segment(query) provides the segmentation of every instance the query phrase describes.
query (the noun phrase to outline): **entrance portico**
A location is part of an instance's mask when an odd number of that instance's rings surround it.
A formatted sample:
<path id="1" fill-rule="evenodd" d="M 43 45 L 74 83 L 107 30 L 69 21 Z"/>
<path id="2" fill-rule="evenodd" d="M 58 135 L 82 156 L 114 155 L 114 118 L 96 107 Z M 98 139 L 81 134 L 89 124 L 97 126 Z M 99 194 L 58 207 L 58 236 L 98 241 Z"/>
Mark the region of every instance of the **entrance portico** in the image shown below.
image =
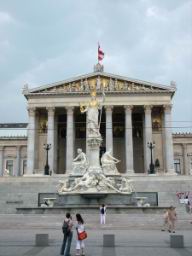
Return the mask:
<path id="1" fill-rule="evenodd" d="M 98 98 L 102 105 L 102 116 L 101 128 L 103 140 L 102 148 L 111 149 L 114 156 L 121 160 L 117 167 L 119 172 L 131 175 L 142 173 L 148 173 L 150 162 L 150 151 L 147 144 L 149 142 L 155 142 L 156 146 L 153 152 L 153 161 L 158 159 L 160 163 L 160 171 L 169 174 L 173 174 L 173 154 L 172 133 L 170 125 L 171 115 L 171 99 L 175 91 L 174 86 L 165 86 L 138 80 L 113 75 L 98 71 L 79 77 L 30 90 L 26 86 L 24 94 L 28 101 L 29 124 L 28 127 L 28 164 L 27 173 L 30 174 L 42 172 L 44 167 L 45 157 L 42 147 L 45 142 L 51 144 L 51 149 L 49 152 L 49 162 L 50 170 L 57 174 L 64 174 L 70 172 L 72 167 L 72 161 L 75 156 L 77 148 L 82 148 L 85 153 L 86 149 L 85 140 L 86 132 L 86 114 L 80 114 L 79 107 L 79 103 L 86 103 L 89 99 L 89 93 L 92 86 L 95 85 L 98 93 Z M 105 93 L 105 98 L 103 102 L 103 90 Z"/>

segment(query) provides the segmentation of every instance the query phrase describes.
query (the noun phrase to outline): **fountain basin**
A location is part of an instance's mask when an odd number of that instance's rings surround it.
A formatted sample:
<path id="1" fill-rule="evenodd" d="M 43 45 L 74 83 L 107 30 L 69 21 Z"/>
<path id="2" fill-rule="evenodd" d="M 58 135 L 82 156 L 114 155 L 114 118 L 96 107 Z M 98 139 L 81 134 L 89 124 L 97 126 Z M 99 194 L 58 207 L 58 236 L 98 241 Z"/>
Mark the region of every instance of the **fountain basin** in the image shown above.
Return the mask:
<path id="1" fill-rule="evenodd" d="M 80 196 L 86 199 L 102 199 L 106 197 L 107 197 L 108 194 L 106 193 L 82 193 L 84 194 L 80 194 Z"/>

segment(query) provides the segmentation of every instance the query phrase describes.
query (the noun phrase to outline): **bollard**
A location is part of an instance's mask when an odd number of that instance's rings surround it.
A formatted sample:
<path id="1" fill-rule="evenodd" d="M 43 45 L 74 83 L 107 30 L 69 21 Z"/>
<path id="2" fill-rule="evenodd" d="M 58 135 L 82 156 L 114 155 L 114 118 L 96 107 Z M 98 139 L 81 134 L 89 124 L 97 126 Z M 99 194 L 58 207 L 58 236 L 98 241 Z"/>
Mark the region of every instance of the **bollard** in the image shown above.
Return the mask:
<path id="1" fill-rule="evenodd" d="M 48 234 L 36 234 L 35 245 L 38 246 L 48 246 L 49 245 L 49 241 Z"/>
<path id="2" fill-rule="evenodd" d="M 115 247 L 115 235 L 113 234 L 104 234 L 103 237 L 103 247 Z"/>
<path id="3" fill-rule="evenodd" d="M 170 247 L 173 248 L 184 248 L 184 242 L 183 235 L 170 235 Z"/>

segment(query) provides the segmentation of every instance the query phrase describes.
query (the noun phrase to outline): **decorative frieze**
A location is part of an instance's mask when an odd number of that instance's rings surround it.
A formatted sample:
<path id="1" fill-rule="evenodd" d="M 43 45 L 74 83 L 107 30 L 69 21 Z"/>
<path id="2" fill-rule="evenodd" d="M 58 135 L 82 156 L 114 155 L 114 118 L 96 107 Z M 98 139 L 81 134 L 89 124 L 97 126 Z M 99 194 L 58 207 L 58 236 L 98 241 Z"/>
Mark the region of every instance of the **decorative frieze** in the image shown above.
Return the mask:
<path id="1" fill-rule="evenodd" d="M 103 90 L 107 92 L 127 92 L 131 93 L 148 92 L 161 92 L 165 90 L 158 88 L 157 88 L 150 85 L 146 85 L 141 83 L 116 79 L 109 77 L 96 76 L 96 77 L 85 78 L 80 80 L 67 83 L 66 83 L 39 91 L 39 93 L 43 92 L 50 93 L 81 93 L 89 93 L 92 89 L 93 83 L 95 87 L 96 85 L 97 92 L 102 92 Z"/>

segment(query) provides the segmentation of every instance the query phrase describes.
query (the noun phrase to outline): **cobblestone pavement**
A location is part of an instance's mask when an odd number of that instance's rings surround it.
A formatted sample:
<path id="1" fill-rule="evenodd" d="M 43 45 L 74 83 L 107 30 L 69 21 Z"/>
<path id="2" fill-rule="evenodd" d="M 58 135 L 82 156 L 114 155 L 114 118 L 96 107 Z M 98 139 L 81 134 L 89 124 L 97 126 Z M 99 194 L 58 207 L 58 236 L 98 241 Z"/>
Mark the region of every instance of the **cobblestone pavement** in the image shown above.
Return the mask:
<path id="1" fill-rule="evenodd" d="M 181 229 L 177 230 L 176 234 L 180 234 L 184 236 L 184 240 L 185 248 L 179 249 L 170 248 L 170 234 L 167 232 L 161 232 L 158 227 L 151 227 L 147 229 L 146 225 L 141 226 L 136 229 L 131 225 L 123 225 L 121 215 L 119 215 L 119 223 L 114 224 L 109 222 L 104 226 L 102 226 L 95 220 L 95 216 L 89 217 L 89 223 L 86 225 L 88 234 L 88 238 L 86 241 L 86 256 L 149 256 L 153 255 L 158 256 L 192 256 L 192 226 L 189 222 L 188 230 Z M 33 255 L 42 256 L 58 256 L 62 240 L 62 236 L 61 227 L 63 216 L 27 215 L 28 216 L 20 215 L 0 215 L 0 256 L 29 256 Z M 41 233 L 45 233 L 49 234 L 50 244 L 48 247 L 35 247 L 35 235 Z M 115 234 L 115 248 L 103 248 L 103 234 Z M 75 236 L 74 236 L 71 249 L 72 256 L 75 255 Z"/>

